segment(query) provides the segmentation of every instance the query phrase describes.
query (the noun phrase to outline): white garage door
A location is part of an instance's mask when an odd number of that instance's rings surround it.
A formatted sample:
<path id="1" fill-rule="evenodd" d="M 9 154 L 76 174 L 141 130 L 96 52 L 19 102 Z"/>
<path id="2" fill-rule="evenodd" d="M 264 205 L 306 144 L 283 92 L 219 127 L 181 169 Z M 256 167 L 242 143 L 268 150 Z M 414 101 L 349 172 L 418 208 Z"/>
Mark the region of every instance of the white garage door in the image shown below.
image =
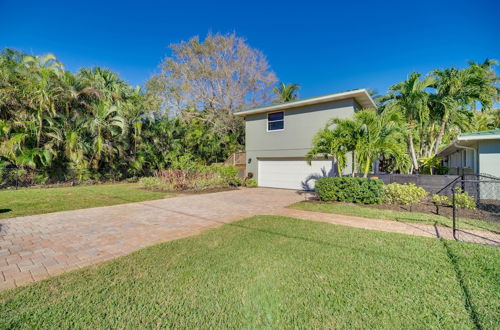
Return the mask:
<path id="1" fill-rule="evenodd" d="M 262 187 L 268 187 L 292 189 L 305 190 L 313 189 L 315 180 L 321 177 L 328 176 L 334 176 L 334 163 L 330 160 L 316 160 L 312 161 L 311 165 L 307 164 L 306 160 L 302 158 L 300 159 L 258 159 L 258 184 Z"/>

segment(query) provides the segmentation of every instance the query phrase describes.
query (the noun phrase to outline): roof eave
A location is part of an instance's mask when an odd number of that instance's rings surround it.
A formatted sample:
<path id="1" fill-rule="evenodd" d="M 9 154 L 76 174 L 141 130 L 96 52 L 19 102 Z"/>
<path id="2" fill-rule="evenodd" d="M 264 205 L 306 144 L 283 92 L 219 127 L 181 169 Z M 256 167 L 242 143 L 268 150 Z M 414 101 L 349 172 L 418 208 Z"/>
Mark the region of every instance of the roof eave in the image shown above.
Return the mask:
<path id="1" fill-rule="evenodd" d="M 355 99 L 363 108 L 377 107 L 373 100 L 368 93 L 366 89 L 357 90 L 339 93 L 313 98 L 301 100 L 264 107 L 256 109 L 248 110 L 235 113 L 235 116 L 245 117 L 245 116 L 257 114 L 262 113 L 266 113 L 272 111 L 282 110 L 304 106 L 310 105 L 351 98 Z"/>
<path id="2" fill-rule="evenodd" d="M 500 139 L 500 135 L 483 135 L 479 136 L 463 136 L 458 138 L 457 140 L 460 141 L 468 141 L 487 140 L 491 140 Z"/>

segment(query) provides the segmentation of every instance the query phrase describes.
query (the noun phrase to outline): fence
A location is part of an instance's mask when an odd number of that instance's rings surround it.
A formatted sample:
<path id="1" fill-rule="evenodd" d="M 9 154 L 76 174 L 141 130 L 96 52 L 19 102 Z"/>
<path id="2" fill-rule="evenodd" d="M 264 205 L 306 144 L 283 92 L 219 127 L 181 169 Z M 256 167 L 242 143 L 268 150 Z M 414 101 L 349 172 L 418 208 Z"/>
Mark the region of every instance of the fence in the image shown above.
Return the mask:
<path id="1" fill-rule="evenodd" d="M 231 154 L 229 158 L 223 163 L 226 165 L 231 165 L 237 168 L 238 170 L 238 175 L 241 179 L 245 177 L 246 163 L 246 152 L 236 152 L 232 154 Z"/>
<path id="2" fill-rule="evenodd" d="M 431 193 L 436 193 L 456 180 L 460 178 L 460 176 L 454 175 L 434 175 L 412 174 L 408 175 L 402 174 L 369 174 L 368 177 L 376 177 L 383 181 L 385 185 L 386 184 L 396 183 L 403 184 L 409 184 L 411 183 L 423 188 Z"/>
<path id="3" fill-rule="evenodd" d="M 496 234 L 500 234 L 500 179 L 492 176 L 484 175 L 465 175 L 456 180 L 450 185 L 441 191 L 441 195 L 447 195 L 451 194 L 452 205 L 453 211 L 452 215 L 453 221 L 453 236 L 456 240 L 460 240 L 462 235 L 474 235 L 474 233 L 466 229 L 471 225 Z M 481 238 L 488 239 L 486 236 Z"/>

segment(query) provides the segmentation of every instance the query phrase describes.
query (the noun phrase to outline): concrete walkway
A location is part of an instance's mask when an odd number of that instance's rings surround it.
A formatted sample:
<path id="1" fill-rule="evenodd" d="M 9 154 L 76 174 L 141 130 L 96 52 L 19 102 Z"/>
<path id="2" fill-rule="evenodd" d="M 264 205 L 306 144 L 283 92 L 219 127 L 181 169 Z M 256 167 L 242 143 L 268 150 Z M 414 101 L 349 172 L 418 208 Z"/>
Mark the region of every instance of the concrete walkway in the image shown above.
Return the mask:
<path id="1" fill-rule="evenodd" d="M 453 233 L 451 228 L 446 227 L 402 222 L 388 220 L 361 218 L 363 217 L 350 216 L 324 213 L 314 212 L 292 209 L 282 209 L 274 214 L 302 219 L 332 223 L 333 224 L 349 226 L 359 228 L 399 233 L 419 236 L 448 239 L 453 240 Z M 496 246 L 500 246 L 500 235 L 489 232 L 473 230 L 459 230 L 457 234 L 459 241 L 483 244 Z"/>
<path id="2" fill-rule="evenodd" d="M 208 194 L 187 195 L 152 201 L 23 217 L 0 220 L 0 290 L 15 287 L 114 258 L 157 243 L 193 235 L 203 230 L 246 217 L 261 214 L 273 214 L 368 229 L 378 230 L 430 237 L 441 237 L 452 239 L 451 230 L 447 228 L 330 214 L 302 211 L 284 207 L 305 198 L 296 192 L 289 190 L 254 188 Z M 460 233 L 460 240 L 500 246 L 500 237 L 490 233 L 470 231 Z"/>

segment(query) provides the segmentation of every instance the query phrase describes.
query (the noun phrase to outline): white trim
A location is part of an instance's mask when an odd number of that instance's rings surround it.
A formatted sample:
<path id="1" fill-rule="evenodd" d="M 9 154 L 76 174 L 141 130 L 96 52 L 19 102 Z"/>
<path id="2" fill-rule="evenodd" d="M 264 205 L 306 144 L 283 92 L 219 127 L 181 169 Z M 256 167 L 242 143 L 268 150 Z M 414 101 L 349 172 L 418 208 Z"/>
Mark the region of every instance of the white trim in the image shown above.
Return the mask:
<path id="1" fill-rule="evenodd" d="M 283 111 L 277 111 L 273 112 L 270 112 L 266 114 L 266 132 L 280 132 L 285 130 L 285 112 Z M 269 130 L 269 115 L 274 114 L 276 113 L 283 113 L 283 119 L 281 120 L 275 120 L 270 122 L 277 122 L 282 121 L 283 123 L 283 128 L 281 129 Z"/>
<path id="2" fill-rule="evenodd" d="M 500 135 L 496 134 L 494 135 L 487 135 L 469 136 L 465 136 L 459 137 L 458 136 L 457 141 L 470 141 L 481 140 L 485 140 L 500 139 Z"/>
<path id="3" fill-rule="evenodd" d="M 367 108 L 375 108 L 376 104 L 370 96 L 366 89 L 359 89 L 356 90 L 317 97 L 290 102 L 254 109 L 238 112 L 233 115 L 245 117 L 244 116 L 268 112 L 282 110 L 309 105 L 350 98 L 354 98 L 362 107 Z"/>

